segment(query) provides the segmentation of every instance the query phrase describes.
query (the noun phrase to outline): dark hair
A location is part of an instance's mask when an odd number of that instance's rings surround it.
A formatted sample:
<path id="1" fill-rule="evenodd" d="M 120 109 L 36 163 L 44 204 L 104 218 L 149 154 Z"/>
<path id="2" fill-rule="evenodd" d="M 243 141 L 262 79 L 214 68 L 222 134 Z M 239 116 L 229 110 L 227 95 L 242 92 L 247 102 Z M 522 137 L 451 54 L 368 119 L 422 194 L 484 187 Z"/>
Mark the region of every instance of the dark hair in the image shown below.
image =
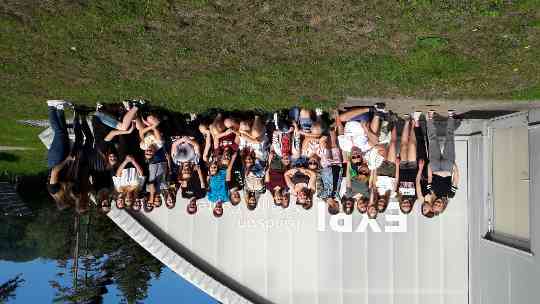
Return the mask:
<path id="1" fill-rule="evenodd" d="M 334 215 L 338 214 L 340 210 L 338 204 L 336 207 L 332 207 L 332 205 L 328 205 L 328 210 L 329 214 Z"/>
<path id="2" fill-rule="evenodd" d="M 186 209 L 186 210 L 188 214 L 192 215 L 196 213 L 198 208 L 196 202 L 196 201 L 197 200 L 193 199 L 187 204 Z M 190 208 L 190 207 L 192 203 L 193 201 L 194 208 Z"/>
<path id="3" fill-rule="evenodd" d="M 343 197 L 341 201 L 342 205 L 342 208 L 345 214 L 349 215 L 353 213 L 355 206 L 355 202 L 353 198 L 349 198 L 345 197 L 343 200 Z M 352 206 L 351 207 L 350 209 L 348 208 L 347 207 L 347 202 L 350 202 Z"/>
<path id="4" fill-rule="evenodd" d="M 165 204 L 168 209 L 171 209 L 175 207 L 176 201 L 176 193 L 172 190 L 167 190 L 165 193 Z M 173 202 L 169 204 L 168 201 L 169 197 L 170 197 L 172 201 Z"/>
<path id="5" fill-rule="evenodd" d="M 376 219 L 379 213 L 377 205 L 368 205 L 366 212 L 367 215 L 369 219 Z M 370 216 L 370 213 L 368 211 L 370 207 L 376 208 L 374 209 L 378 212 L 373 216 Z"/>
<path id="6" fill-rule="evenodd" d="M 221 213 L 217 212 L 216 206 L 215 208 L 214 206 L 213 213 L 214 217 L 218 218 L 222 216 L 223 214 L 223 210 Z"/>
<path id="7" fill-rule="evenodd" d="M 248 169 L 246 165 L 246 159 L 248 156 L 251 157 L 255 162 L 256 156 L 254 150 L 248 147 L 242 149 L 240 155 L 242 160 L 242 164 L 245 171 L 246 170 Z"/>
<path id="8" fill-rule="evenodd" d="M 252 211 L 257 207 L 258 203 L 258 198 L 255 192 L 251 191 L 246 191 L 246 194 L 245 199 L 248 210 Z M 250 198 L 252 198 L 252 196 L 255 200 L 255 204 L 250 204 Z"/>
<path id="9" fill-rule="evenodd" d="M 431 211 L 430 211 L 426 213 L 423 212 L 423 206 L 428 204 L 425 201 L 423 204 L 422 202 L 421 211 L 422 215 L 423 215 L 428 218 L 433 218 L 435 214 Z"/>
<path id="10" fill-rule="evenodd" d="M 116 193 L 115 196 L 115 204 L 118 210 L 119 209 L 124 209 L 126 207 L 125 200 L 124 193 Z M 119 206 L 118 202 L 121 196 L 122 196 L 122 200 L 123 200 L 122 206 Z"/>
<path id="11" fill-rule="evenodd" d="M 398 193 L 399 207 L 401 212 L 405 214 L 408 214 L 412 212 L 414 204 L 417 198 L 417 196 L 413 195 L 399 195 Z M 403 210 L 402 205 L 403 201 L 408 200 L 409 200 L 411 205 L 411 209 L 408 211 L 407 212 Z"/>

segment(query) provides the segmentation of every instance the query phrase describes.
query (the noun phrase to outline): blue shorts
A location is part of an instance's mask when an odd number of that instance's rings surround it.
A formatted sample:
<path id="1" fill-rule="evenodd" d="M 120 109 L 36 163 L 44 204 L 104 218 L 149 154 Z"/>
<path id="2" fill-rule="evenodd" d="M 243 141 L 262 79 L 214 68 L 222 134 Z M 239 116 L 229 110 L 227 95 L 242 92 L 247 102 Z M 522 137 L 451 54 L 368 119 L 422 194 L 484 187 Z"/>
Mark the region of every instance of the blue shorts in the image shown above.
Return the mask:
<path id="1" fill-rule="evenodd" d="M 105 125 L 111 128 L 116 129 L 120 123 L 113 117 L 109 115 L 102 112 L 97 111 L 96 113 L 95 111 L 95 116 Z"/>
<path id="2" fill-rule="evenodd" d="M 313 122 L 311 118 L 306 118 L 300 117 L 299 120 L 299 125 L 301 129 L 308 131 L 310 131 L 312 126 Z"/>
<path id="3" fill-rule="evenodd" d="M 369 122 L 370 118 L 370 113 L 368 112 L 360 115 L 358 115 L 356 116 L 351 119 L 351 121 L 364 122 L 362 121 Z"/>

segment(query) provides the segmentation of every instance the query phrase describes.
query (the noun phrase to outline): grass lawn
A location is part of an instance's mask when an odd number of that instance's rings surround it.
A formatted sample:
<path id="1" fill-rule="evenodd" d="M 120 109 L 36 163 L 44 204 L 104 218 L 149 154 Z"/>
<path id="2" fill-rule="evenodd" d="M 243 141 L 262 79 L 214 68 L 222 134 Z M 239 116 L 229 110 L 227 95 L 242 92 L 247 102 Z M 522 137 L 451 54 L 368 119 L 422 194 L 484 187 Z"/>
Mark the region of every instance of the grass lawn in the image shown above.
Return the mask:
<path id="1" fill-rule="evenodd" d="M 0 117 L 3 136 L 0 145 L 13 144 L 11 137 L 24 138 L 24 143 L 38 148 L 34 129 L 12 127 L 16 118 L 46 118 L 44 101 L 49 98 L 64 98 L 90 104 L 140 96 L 178 111 L 203 111 L 208 107 L 274 109 L 299 103 L 311 106 L 331 107 L 347 96 L 508 99 L 523 100 L 540 98 L 540 0 L 438 1 L 416 0 L 407 1 L 337 0 L 314 1 L 204 0 L 168 0 L 140 1 L 130 0 L 23 1 L 8 0 L 0 3 Z M 0 160 L 0 169 L 21 172 L 37 171 L 29 166 Z M 21 160 L 42 161 L 45 155 L 41 151 L 16 153 Z"/>

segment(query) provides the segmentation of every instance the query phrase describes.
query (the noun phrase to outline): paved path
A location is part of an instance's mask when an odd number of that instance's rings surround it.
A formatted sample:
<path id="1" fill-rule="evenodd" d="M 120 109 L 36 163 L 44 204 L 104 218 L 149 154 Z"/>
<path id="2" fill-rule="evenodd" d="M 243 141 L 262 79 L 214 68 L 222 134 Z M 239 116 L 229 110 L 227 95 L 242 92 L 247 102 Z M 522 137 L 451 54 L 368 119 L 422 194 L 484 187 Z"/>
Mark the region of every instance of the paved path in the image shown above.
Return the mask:
<path id="1" fill-rule="evenodd" d="M 31 150 L 35 150 L 35 148 L 22 147 L 12 146 L 1 146 L 0 144 L 0 151 L 16 151 Z"/>

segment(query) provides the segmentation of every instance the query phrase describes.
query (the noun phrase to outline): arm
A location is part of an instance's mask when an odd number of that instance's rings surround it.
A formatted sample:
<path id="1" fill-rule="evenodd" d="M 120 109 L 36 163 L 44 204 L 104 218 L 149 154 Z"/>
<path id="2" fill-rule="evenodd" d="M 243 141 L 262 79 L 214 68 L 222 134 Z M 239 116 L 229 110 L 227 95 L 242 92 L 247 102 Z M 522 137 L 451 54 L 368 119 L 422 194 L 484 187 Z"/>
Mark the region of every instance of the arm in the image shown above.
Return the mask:
<path id="1" fill-rule="evenodd" d="M 142 139 L 147 132 L 153 131 L 156 138 L 156 139 L 161 140 L 161 134 L 157 135 L 155 134 L 160 132 L 157 130 L 157 126 L 160 124 L 154 124 L 142 129 L 139 129 L 139 134 L 141 138 Z"/>
<path id="2" fill-rule="evenodd" d="M 291 191 L 294 191 L 294 185 L 292 181 L 292 177 L 297 171 L 297 169 L 291 169 L 284 173 L 284 175 L 285 181 L 287 185 Z"/>
<path id="3" fill-rule="evenodd" d="M 125 167 L 130 161 L 130 156 L 127 156 L 124 160 L 119 166 L 117 170 L 115 175 L 119 177 L 121 177 L 122 176 L 122 172 Z"/>
<path id="4" fill-rule="evenodd" d="M 420 200 L 424 200 L 424 198 L 422 194 L 421 185 L 421 181 L 423 169 L 425 165 L 425 163 L 423 159 L 420 159 L 418 165 L 418 170 L 416 178 L 415 187 L 416 185 L 416 192 L 417 196 Z"/>
<path id="5" fill-rule="evenodd" d="M 308 187 L 309 188 L 314 191 L 316 191 L 316 174 L 310 170 L 302 169 L 301 168 L 301 172 L 309 176 Z"/>
<path id="6" fill-rule="evenodd" d="M 183 140 L 179 139 L 175 141 L 174 141 L 171 147 L 170 153 L 173 158 L 174 158 L 175 154 L 176 156 L 177 151 L 177 147 L 182 141 Z"/>
<path id="7" fill-rule="evenodd" d="M 205 146 L 204 151 L 202 157 L 203 161 L 207 163 L 208 161 L 208 155 L 212 145 L 212 140 L 210 132 L 208 132 L 204 134 L 205 136 Z"/>
<path id="8" fill-rule="evenodd" d="M 245 132 L 240 132 L 240 136 L 247 141 L 252 143 L 256 143 L 256 144 L 260 143 L 260 139 L 256 137 L 254 137 L 249 134 Z"/>
<path id="9" fill-rule="evenodd" d="M 351 168 L 351 164 L 349 161 L 347 164 L 346 171 L 347 169 L 346 174 L 346 184 L 347 188 L 351 188 L 352 186 L 351 178 L 350 174 Z"/>
<path id="10" fill-rule="evenodd" d="M 205 185 L 204 177 L 200 168 L 201 167 L 197 165 L 195 170 L 196 170 L 198 175 L 201 188 L 202 189 L 206 188 L 206 183 Z"/>
<path id="11" fill-rule="evenodd" d="M 271 164 L 275 156 L 275 153 L 272 149 L 269 154 L 266 168 L 265 173 L 265 183 L 269 183 L 270 181 L 270 172 Z"/>
<path id="12" fill-rule="evenodd" d="M 238 153 L 234 153 L 232 156 L 230 161 L 229 162 L 226 172 L 226 181 L 231 181 L 232 177 L 232 169 L 235 161 L 237 157 Z"/>
<path id="13" fill-rule="evenodd" d="M 432 170 L 431 165 L 428 164 L 428 184 L 431 184 L 432 182 L 433 177 L 433 173 Z"/>
<path id="14" fill-rule="evenodd" d="M 185 141 L 192 145 L 194 150 L 196 154 L 200 157 L 201 153 L 200 152 L 200 147 L 199 143 L 196 140 L 189 138 Z"/>
<path id="15" fill-rule="evenodd" d="M 371 170 L 369 181 L 369 188 L 374 188 L 376 184 L 377 178 L 376 168 L 375 170 Z"/>
<path id="16" fill-rule="evenodd" d="M 121 135 L 130 134 L 134 129 L 133 123 L 129 129 L 125 131 L 119 130 L 113 130 L 108 133 L 104 139 L 104 141 L 109 142 L 115 137 L 119 135 Z"/>
<path id="17" fill-rule="evenodd" d="M 456 189 L 459 184 L 459 182 L 460 176 L 458 167 L 455 163 L 453 167 L 452 181 L 452 185 L 456 187 Z"/>
<path id="18" fill-rule="evenodd" d="M 229 129 L 225 131 L 220 133 L 215 136 L 217 138 L 215 139 L 220 139 L 231 134 L 231 133 L 235 133 L 234 130 Z"/>
<path id="19" fill-rule="evenodd" d="M 395 173 L 396 180 L 395 187 L 394 191 L 397 192 L 399 188 L 399 183 L 400 163 L 400 158 L 396 158 L 395 165 L 396 166 Z"/>
<path id="20" fill-rule="evenodd" d="M 144 176 L 144 173 L 141 167 L 135 159 L 131 159 L 131 163 L 133 164 L 137 171 L 140 176 Z"/>
<path id="21" fill-rule="evenodd" d="M 361 125 L 364 130 L 365 133 L 368 138 L 368 142 L 373 146 L 379 144 L 379 136 L 373 132 L 372 132 L 370 128 L 368 128 L 366 123 L 362 121 Z"/>

